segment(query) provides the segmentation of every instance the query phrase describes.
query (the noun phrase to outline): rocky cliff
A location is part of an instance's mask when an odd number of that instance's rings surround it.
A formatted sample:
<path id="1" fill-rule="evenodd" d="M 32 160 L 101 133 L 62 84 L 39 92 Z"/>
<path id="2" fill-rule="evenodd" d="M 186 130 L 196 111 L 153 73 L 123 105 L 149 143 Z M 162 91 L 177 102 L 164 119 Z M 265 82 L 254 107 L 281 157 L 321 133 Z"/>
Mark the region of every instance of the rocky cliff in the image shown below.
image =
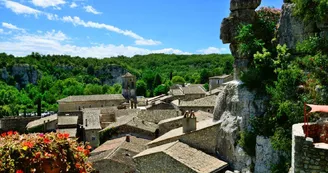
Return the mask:
<path id="1" fill-rule="evenodd" d="M 249 122 L 250 116 L 257 116 L 262 114 L 265 110 L 264 103 L 264 99 L 258 99 L 255 97 L 255 93 L 249 91 L 244 87 L 239 82 L 233 81 L 226 86 L 223 92 L 218 95 L 216 105 L 214 112 L 214 120 L 222 121 L 222 123 L 218 135 L 217 150 L 220 156 L 222 156 L 224 160 L 228 161 L 230 165 L 233 169 L 240 170 L 249 170 L 253 162 L 251 157 L 246 154 L 243 150 L 238 144 L 239 136 L 241 131 L 249 128 Z"/>
<path id="2" fill-rule="evenodd" d="M 23 88 L 29 83 L 36 84 L 38 80 L 41 76 L 40 72 L 34 67 L 27 64 L 17 64 L 8 69 L 4 67 L 4 68 L 0 70 L 1 76 L 2 79 L 7 82 L 11 83 L 15 82 L 18 89 Z"/>
<path id="3" fill-rule="evenodd" d="M 104 66 L 100 69 L 95 71 L 95 76 L 101 80 L 102 84 L 112 85 L 116 83 L 122 83 L 122 79 L 121 76 L 125 74 L 127 71 L 127 70 L 120 66 L 116 65 L 106 65 L 108 66 Z"/>

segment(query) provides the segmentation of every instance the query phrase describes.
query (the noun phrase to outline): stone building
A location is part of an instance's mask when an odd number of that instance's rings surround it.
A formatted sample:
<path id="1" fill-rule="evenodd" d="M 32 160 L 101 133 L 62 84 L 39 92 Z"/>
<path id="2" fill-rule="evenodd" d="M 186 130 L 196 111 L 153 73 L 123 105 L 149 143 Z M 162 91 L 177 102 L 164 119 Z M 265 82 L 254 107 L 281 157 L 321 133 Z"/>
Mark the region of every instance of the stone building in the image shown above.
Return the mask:
<path id="1" fill-rule="evenodd" d="M 130 73 L 128 71 L 126 74 L 122 76 L 122 94 L 126 100 L 130 102 L 131 109 L 132 108 L 137 108 L 137 101 L 136 84 L 136 77 Z"/>
<path id="2" fill-rule="evenodd" d="M 214 76 L 209 78 L 209 89 L 210 91 L 223 85 L 223 83 L 229 82 L 229 81 L 233 80 L 233 77 L 230 75 L 223 75 L 219 76 Z"/>
<path id="3" fill-rule="evenodd" d="M 69 137 L 77 137 L 78 135 L 78 116 L 58 116 L 57 131 L 61 133 L 68 133 L 69 135 Z"/>
<path id="4" fill-rule="evenodd" d="M 188 84 L 190 85 L 183 86 L 179 86 L 179 85 L 171 87 L 170 91 L 167 93 L 172 96 L 173 96 L 173 99 L 171 100 L 175 99 L 188 100 L 192 100 L 204 97 L 206 96 L 206 89 L 204 88 L 202 84 Z"/>
<path id="5" fill-rule="evenodd" d="M 106 94 L 102 95 L 90 95 L 70 96 L 57 101 L 58 103 L 58 115 L 65 115 L 67 114 L 72 115 L 81 114 L 81 110 L 87 108 L 98 108 L 107 107 L 118 106 L 125 102 L 125 98 L 120 94 Z"/>
<path id="6" fill-rule="evenodd" d="M 162 135 L 172 130 L 177 128 L 182 127 L 182 123 L 184 116 L 180 116 L 176 117 L 163 120 L 158 123 L 159 127 L 159 134 Z M 198 111 L 194 113 L 197 121 L 198 122 L 202 121 L 207 120 L 213 119 L 213 114 L 206 112 L 200 111 Z"/>
<path id="7" fill-rule="evenodd" d="M 90 143 L 90 144 L 93 148 L 98 147 L 100 142 L 99 137 L 99 131 L 101 130 L 100 121 L 100 110 L 98 109 L 87 109 L 83 110 L 83 122 L 84 136 L 84 140 Z"/>
<path id="8" fill-rule="evenodd" d="M 200 110 L 206 112 L 213 113 L 214 108 L 216 103 L 216 100 L 217 96 L 216 95 L 213 95 L 205 97 L 198 99 L 196 99 L 192 101 L 188 101 L 178 100 L 172 102 L 172 104 L 176 105 L 182 112 L 183 113 L 187 111 L 198 111 Z"/>
<path id="9" fill-rule="evenodd" d="M 316 124 L 310 125 L 309 137 L 306 138 L 303 128 L 304 123 L 300 123 L 298 124 L 294 124 L 292 129 L 292 158 L 291 173 L 314 172 L 328 172 L 328 160 L 327 162 L 328 154 L 328 146 L 327 142 L 321 141 L 323 137 L 327 137 L 327 134 L 321 135 L 320 131 L 324 128 L 327 133 L 328 129 L 328 124 L 324 127 Z"/>
<path id="10" fill-rule="evenodd" d="M 147 148 L 146 145 L 149 141 L 149 140 L 130 135 L 126 136 L 106 141 L 106 142 L 91 152 L 91 155 L 88 160 L 93 164 L 93 168 L 100 173 L 106 173 L 110 172 L 117 173 L 134 173 L 136 169 L 136 166 L 133 160 L 133 156 L 134 156 Z"/>
<path id="11" fill-rule="evenodd" d="M 43 117 L 39 119 L 29 122 L 26 126 L 27 131 L 30 132 L 44 132 L 55 131 L 57 128 L 57 122 L 58 122 L 57 118 L 57 114 L 53 114 L 55 115 L 46 116 L 48 117 Z"/>
<path id="12" fill-rule="evenodd" d="M 24 133 L 26 130 L 26 125 L 30 122 L 40 118 L 41 117 L 5 117 L 0 119 L 0 131 L 11 131 L 9 130 L 17 131 L 21 133 Z"/>
<path id="13" fill-rule="evenodd" d="M 167 173 L 222 173 L 228 165 L 227 163 L 220 160 L 203 152 L 192 147 L 182 142 L 176 141 L 169 143 L 145 150 L 133 157 L 136 163 L 137 172 L 144 173 L 164 172 Z"/>
<path id="14" fill-rule="evenodd" d="M 205 152 L 205 153 L 214 154 L 216 153 L 217 141 L 217 136 L 215 135 L 209 135 L 212 134 L 217 134 L 221 123 L 220 121 L 214 123 L 212 119 L 209 120 L 201 121 L 196 123 L 196 129 L 190 132 L 184 132 L 184 127 L 177 128 L 172 130 L 157 138 L 147 144 L 147 146 L 151 148 L 154 147 L 162 145 L 168 143 L 173 142 L 178 140 L 192 147 L 196 148 Z"/>

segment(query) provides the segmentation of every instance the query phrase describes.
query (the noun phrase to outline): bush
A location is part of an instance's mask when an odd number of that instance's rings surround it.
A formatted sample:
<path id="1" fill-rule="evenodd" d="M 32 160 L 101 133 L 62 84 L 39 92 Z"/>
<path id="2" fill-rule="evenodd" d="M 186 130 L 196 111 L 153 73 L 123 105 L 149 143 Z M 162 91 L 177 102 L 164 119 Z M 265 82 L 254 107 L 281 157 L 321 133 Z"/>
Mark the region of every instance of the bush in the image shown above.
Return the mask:
<path id="1" fill-rule="evenodd" d="M 9 131 L 1 134 L 0 141 L 0 172 L 23 172 L 27 173 L 31 172 L 47 172 L 48 169 L 55 169 L 62 172 L 91 172 L 92 170 L 90 163 L 86 162 L 90 152 L 89 149 L 92 147 L 77 142 L 76 139 L 69 139 L 69 134 L 55 133 L 50 133 L 44 134 L 40 133 L 19 135 L 17 132 Z"/>
<path id="2" fill-rule="evenodd" d="M 254 132 L 248 131 L 242 131 L 240 134 L 240 138 L 238 142 L 238 143 L 244 150 L 248 155 L 254 157 L 256 153 L 255 150 L 256 150 L 255 146 L 256 148 L 256 136 L 257 136 Z"/>

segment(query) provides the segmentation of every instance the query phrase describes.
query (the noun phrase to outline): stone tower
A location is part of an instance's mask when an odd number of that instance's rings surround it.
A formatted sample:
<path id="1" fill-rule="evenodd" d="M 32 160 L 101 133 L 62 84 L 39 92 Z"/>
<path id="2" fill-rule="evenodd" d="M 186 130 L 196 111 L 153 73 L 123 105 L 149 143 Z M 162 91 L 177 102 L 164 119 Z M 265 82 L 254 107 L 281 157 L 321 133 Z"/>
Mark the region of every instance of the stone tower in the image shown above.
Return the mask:
<path id="1" fill-rule="evenodd" d="M 136 77 L 130 73 L 128 71 L 126 74 L 122 76 L 122 94 L 125 99 L 131 103 L 131 108 L 136 108 L 137 106 L 136 88 Z"/>

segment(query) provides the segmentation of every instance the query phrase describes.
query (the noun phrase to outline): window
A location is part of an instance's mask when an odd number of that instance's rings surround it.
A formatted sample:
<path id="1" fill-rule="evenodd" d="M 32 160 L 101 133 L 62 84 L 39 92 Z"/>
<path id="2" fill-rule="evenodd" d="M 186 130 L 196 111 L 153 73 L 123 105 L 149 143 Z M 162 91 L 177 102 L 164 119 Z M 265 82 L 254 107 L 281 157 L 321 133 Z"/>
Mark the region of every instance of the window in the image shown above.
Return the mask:
<path id="1" fill-rule="evenodd" d="M 79 105 L 78 110 L 81 110 L 81 107 Z"/>
<path id="2" fill-rule="evenodd" d="M 89 108 L 91 108 L 91 105 L 89 105 Z"/>

